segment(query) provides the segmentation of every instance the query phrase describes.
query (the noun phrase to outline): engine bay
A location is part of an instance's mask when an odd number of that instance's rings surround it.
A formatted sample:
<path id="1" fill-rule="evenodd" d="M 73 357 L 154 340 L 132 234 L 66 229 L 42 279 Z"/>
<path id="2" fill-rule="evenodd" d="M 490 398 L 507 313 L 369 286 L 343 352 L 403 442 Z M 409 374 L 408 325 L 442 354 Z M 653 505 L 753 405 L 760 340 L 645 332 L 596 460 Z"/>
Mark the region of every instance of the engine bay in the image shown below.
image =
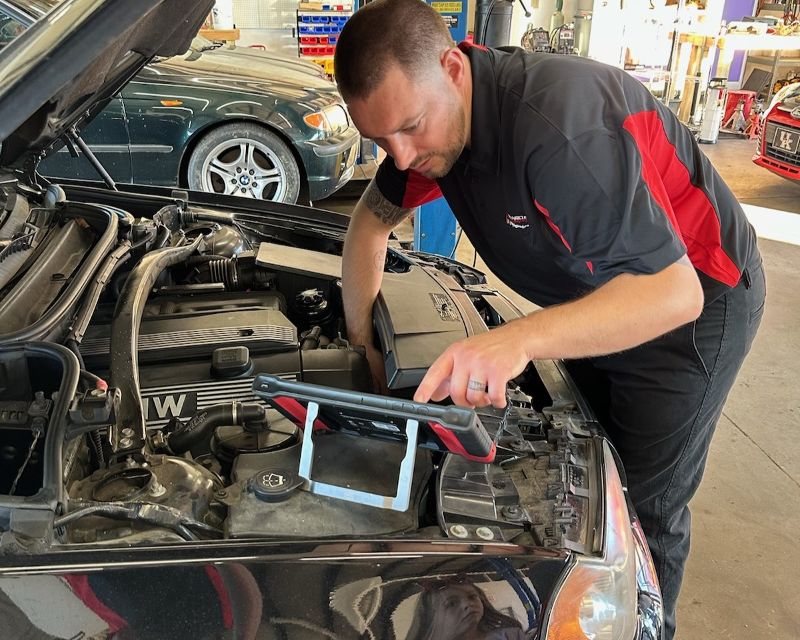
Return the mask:
<path id="1" fill-rule="evenodd" d="M 477 408 L 474 418 L 493 443 L 491 460 L 477 460 L 445 446 L 406 446 L 395 422 L 370 418 L 370 430 L 313 429 L 313 454 L 305 436 L 309 426 L 257 392 L 259 376 L 345 392 L 356 398 L 372 395 L 372 378 L 364 347 L 347 341 L 341 294 L 341 233 L 298 231 L 296 225 L 267 223 L 254 215 L 195 208 L 178 201 L 133 214 L 108 203 L 75 206 L 58 187 L 38 199 L 7 190 L 0 228 L 0 308 L 9 320 L 0 332 L 0 551 L 79 545 L 119 546 L 219 539 L 369 537 L 390 536 L 471 539 L 579 549 L 590 546 L 599 486 L 595 428 L 558 362 L 537 362 L 508 386 L 506 409 Z M 514 318 L 518 312 L 473 270 L 452 261 L 391 248 L 387 256 L 382 291 L 374 310 L 377 345 L 384 355 L 391 398 L 420 413 L 421 441 L 441 445 L 450 439 L 410 399 L 426 369 L 448 344 Z M 405 482 L 409 504 L 404 510 L 362 503 L 347 497 L 363 492 L 392 497 Z M 315 482 L 341 488 L 336 495 L 322 495 L 302 470 L 313 464 Z"/>

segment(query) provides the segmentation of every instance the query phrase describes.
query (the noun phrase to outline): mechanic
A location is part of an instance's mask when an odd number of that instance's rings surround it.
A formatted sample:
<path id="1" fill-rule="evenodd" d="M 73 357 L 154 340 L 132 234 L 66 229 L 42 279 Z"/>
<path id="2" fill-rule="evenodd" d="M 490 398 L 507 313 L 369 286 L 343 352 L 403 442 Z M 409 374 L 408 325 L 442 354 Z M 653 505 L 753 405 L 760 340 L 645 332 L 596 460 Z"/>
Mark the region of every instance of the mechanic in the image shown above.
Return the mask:
<path id="1" fill-rule="evenodd" d="M 754 232 L 736 199 L 698 147 L 691 133 L 635 79 L 618 69 L 579 57 L 528 53 L 516 48 L 488 49 L 463 43 L 455 48 L 440 16 L 421 0 L 375 0 L 356 12 L 343 29 L 335 53 L 335 76 L 356 127 L 389 154 L 354 210 L 344 246 L 343 294 L 349 339 L 366 346 L 373 374 L 383 385 L 383 358 L 373 346 L 372 307 L 380 288 L 388 235 L 414 208 L 443 194 L 473 246 L 496 276 L 543 309 L 450 346 L 433 364 L 417 389 L 415 401 L 450 399 L 462 406 L 505 405 L 506 384 L 536 359 L 564 358 L 621 456 L 630 493 L 651 547 L 665 602 L 666 639 L 674 636 L 676 603 L 689 546 L 690 516 L 687 505 L 702 478 L 710 440 L 727 396 L 760 323 L 766 286 Z"/>

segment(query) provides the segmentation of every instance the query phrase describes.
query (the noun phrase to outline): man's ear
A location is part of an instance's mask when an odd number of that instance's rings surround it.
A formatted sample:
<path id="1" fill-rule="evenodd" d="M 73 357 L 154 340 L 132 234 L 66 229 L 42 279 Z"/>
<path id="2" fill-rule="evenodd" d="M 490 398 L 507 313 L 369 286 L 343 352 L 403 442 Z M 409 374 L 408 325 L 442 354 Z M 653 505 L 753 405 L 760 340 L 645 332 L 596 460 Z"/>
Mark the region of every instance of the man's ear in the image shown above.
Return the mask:
<path id="1" fill-rule="evenodd" d="M 456 86 L 460 88 L 464 84 L 466 72 L 466 66 L 463 54 L 457 48 L 451 47 L 444 51 L 441 55 L 440 62 L 445 73 Z"/>

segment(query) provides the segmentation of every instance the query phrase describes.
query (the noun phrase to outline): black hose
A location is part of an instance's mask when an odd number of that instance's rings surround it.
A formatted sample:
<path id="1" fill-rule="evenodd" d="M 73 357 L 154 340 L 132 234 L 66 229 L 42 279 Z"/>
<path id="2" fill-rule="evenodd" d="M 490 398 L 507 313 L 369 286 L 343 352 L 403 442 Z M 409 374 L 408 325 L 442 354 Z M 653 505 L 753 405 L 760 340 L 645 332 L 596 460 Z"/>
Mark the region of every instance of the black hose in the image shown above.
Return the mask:
<path id="1" fill-rule="evenodd" d="M 235 217 L 233 213 L 227 212 L 213 211 L 201 209 L 182 210 L 180 219 L 183 226 L 197 222 L 205 221 L 208 222 L 215 222 L 223 224 L 230 224 L 235 221 Z"/>
<path id="2" fill-rule="evenodd" d="M 144 236 L 135 242 L 131 244 L 131 249 L 135 250 L 146 245 L 147 243 L 156 239 L 158 232 L 158 228 L 154 227 L 146 232 Z"/>
<path id="3" fill-rule="evenodd" d="M 80 379 L 88 383 L 88 388 L 93 389 L 107 389 L 108 385 L 105 380 L 87 370 L 82 368 L 80 372 Z"/>
<path id="4" fill-rule="evenodd" d="M 189 530 L 186 526 L 182 524 L 178 524 L 174 530 L 185 540 L 189 541 L 198 540 L 198 537 Z"/>
<path id="5" fill-rule="evenodd" d="M 301 351 L 317 349 L 320 345 L 321 331 L 322 331 L 320 326 L 314 326 L 303 336 L 300 347 Z"/>
<path id="6" fill-rule="evenodd" d="M 78 509 L 68 514 L 55 519 L 54 528 L 62 527 L 86 516 L 95 515 L 117 520 L 140 522 L 155 526 L 169 529 L 177 533 L 183 538 L 191 541 L 198 540 L 198 536 L 191 532 L 188 527 L 194 527 L 210 533 L 219 534 L 220 532 L 212 527 L 188 517 L 178 510 L 170 506 L 154 503 L 132 503 L 110 502 L 92 504 Z"/>
<path id="7" fill-rule="evenodd" d="M 218 283 L 223 283 L 229 289 L 239 290 L 240 278 L 236 259 L 226 259 L 214 260 L 208 262 L 209 277 L 211 282 Z"/>
<path id="8" fill-rule="evenodd" d="M 203 254 L 205 255 L 192 256 L 188 258 L 184 263 L 188 266 L 192 266 L 200 264 L 204 264 L 212 261 L 219 260 L 227 260 L 231 259 L 225 256 L 213 254 Z"/>
<path id="9" fill-rule="evenodd" d="M 216 427 L 224 425 L 243 425 L 247 423 L 264 421 L 266 414 L 265 406 L 253 403 L 233 402 L 229 403 L 213 405 L 196 413 L 193 417 L 185 422 L 179 422 L 178 427 L 168 435 L 167 441 L 170 448 L 177 456 L 184 453 L 200 442 L 210 439 L 212 432 Z"/>
<path id="10" fill-rule="evenodd" d="M 85 370 L 85 363 L 79 348 L 78 342 L 73 338 L 72 338 L 65 341 L 64 344 L 77 358 L 80 365 L 81 370 Z"/>
<path id="11" fill-rule="evenodd" d="M 98 467 L 99 468 L 105 466 L 105 460 L 102 443 L 102 437 L 98 429 L 88 434 L 89 440 L 92 445 L 95 455 Z"/>
<path id="12" fill-rule="evenodd" d="M 229 258 L 213 254 L 209 255 L 191 256 L 186 262 L 186 266 L 191 267 L 198 267 L 203 266 L 207 267 L 208 273 L 208 283 L 222 283 L 229 289 L 238 290 L 242 287 L 249 287 L 252 283 L 252 278 L 248 278 L 247 281 L 243 281 L 243 274 L 241 274 L 239 264 L 236 258 Z"/>

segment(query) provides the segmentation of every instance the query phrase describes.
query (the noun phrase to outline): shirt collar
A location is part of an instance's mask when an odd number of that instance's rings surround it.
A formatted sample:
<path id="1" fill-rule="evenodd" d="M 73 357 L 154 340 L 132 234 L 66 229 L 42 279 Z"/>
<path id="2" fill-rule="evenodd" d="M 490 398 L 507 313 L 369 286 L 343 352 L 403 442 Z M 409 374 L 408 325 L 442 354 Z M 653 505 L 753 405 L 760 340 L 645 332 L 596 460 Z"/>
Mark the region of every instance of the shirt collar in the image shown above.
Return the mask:
<path id="1" fill-rule="evenodd" d="M 500 117 L 498 99 L 498 90 L 492 53 L 485 47 L 464 41 L 459 44 L 459 49 L 470 59 L 472 80 L 472 103 L 470 148 L 466 150 L 469 166 L 490 173 L 499 174 L 499 135 Z"/>

